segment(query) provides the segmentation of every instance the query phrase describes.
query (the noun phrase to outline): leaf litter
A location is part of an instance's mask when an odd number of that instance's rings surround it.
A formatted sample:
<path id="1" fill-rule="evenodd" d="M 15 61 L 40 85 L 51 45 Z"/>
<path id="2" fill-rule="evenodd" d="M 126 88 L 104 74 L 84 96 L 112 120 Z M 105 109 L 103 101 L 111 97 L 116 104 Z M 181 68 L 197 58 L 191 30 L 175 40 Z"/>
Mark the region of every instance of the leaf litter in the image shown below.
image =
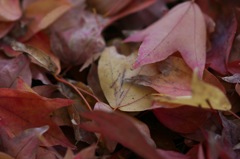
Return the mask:
<path id="1" fill-rule="evenodd" d="M 232 0 L 227 1 L 195 0 L 182 2 L 175 0 L 135 0 L 113 1 L 105 0 L 101 1 L 93 0 L 0 0 L 0 142 L 0 158 L 13 159 L 36 158 L 61 159 L 94 158 L 131 158 L 170 159 L 174 158 L 191 159 L 239 158 L 239 116 L 240 110 L 237 103 L 240 103 L 239 68 L 239 4 Z"/>

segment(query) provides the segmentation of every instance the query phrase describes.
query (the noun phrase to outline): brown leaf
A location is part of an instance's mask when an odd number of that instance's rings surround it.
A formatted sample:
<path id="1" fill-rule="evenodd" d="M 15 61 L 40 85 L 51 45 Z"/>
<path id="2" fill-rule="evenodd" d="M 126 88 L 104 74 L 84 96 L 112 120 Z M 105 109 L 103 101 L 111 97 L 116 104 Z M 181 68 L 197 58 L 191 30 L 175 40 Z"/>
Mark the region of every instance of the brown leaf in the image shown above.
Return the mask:
<path id="1" fill-rule="evenodd" d="M 43 67 L 50 72 L 54 74 L 58 74 L 60 70 L 59 68 L 59 64 L 55 64 L 56 60 L 53 60 L 54 58 L 55 57 L 50 54 L 45 53 L 44 51 L 40 49 L 30 45 L 26 45 L 22 43 L 9 39 L 9 41 L 12 47 L 15 51 L 19 51 L 27 53 L 29 55 L 37 61 L 36 63 L 41 66 Z"/>

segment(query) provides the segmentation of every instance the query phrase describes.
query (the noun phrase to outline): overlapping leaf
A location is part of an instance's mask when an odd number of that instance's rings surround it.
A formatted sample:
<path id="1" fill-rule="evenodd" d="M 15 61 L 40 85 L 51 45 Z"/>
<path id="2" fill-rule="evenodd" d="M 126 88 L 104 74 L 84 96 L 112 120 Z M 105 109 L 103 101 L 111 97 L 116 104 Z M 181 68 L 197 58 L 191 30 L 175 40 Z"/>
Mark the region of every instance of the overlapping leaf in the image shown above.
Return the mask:
<path id="1" fill-rule="evenodd" d="M 61 0 L 57 1 L 53 0 L 37 0 L 27 6 L 24 12 L 25 18 L 31 21 L 29 26 L 27 34 L 23 37 L 26 40 L 30 38 L 33 35 L 41 30 L 46 28 L 51 24 L 58 18 L 71 8 L 71 4 L 66 0 Z"/>
<path id="2" fill-rule="evenodd" d="M 150 108 L 152 102 L 150 98 L 150 94 L 154 92 L 153 90 L 146 87 L 138 86 L 128 82 L 123 81 L 126 79 L 141 73 L 149 74 L 153 74 L 154 72 L 151 66 L 147 67 L 143 69 L 138 69 L 132 70 L 131 68 L 133 63 L 136 56 L 133 54 L 130 56 L 126 56 L 118 54 L 115 48 L 111 47 L 112 48 L 106 48 L 103 52 L 99 62 L 98 71 L 99 78 L 101 86 L 106 97 L 112 108 L 118 108 L 123 111 L 141 111 Z"/>
<path id="3" fill-rule="evenodd" d="M 4 146 L 4 150 L 2 150 L 15 158 L 28 159 L 35 159 L 37 154 L 37 150 L 40 144 L 41 144 L 40 137 L 48 130 L 48 126 L 44 126 L 42 127 L 29 129 L 22 132 L 22 133 L 15 137 L 11 139 L 2 128 L 0 134 L 1 144 L 5 145 Z"/>
<path id="4" fill-rule="evenodd" d="M 55 110 L 64 106 L 70 105 L 72 101 L 65 99 L 50 99 L 42 97 L 34 93 L 3 88 L 0 88 L 0 116 L 2 120 L 6 125 L 12 132 L 12 133 L 16 134 L 26 129 L 40 126 L 49 125 L 50 127 L 49 131 L 46 133 L 46 137 L 51 145 L 56 145 L 60 144 L 66 146 L 72 146 L 63 134 L 58 126 L 51 120 L 50 113 Z"/>
<path id="5" fill-rule="evenodd" d="M 231 104 L 225 94 L 218 88 L 202 81 L 197 77 L 196 70 L 193 75 L 191 87 L 191 93 L 193 93 L 189 96 L 181 96 L 175 97 L 169 96 L 162 94 L 155 95 L 154 99 L 161 102 L 165 102 L 177 104 L 188 105 L 196 107 L 199 107 L 211 109 L 226 111 L 231 109 Z"/>
<path id="6" fill-rule="evenodd" d="M 171 10 L 161 19 L 141 32 L 134 34 L 124 41 L 131 42 L 136 42 L 143 41 L 140 47 L 139 51 L 139 55 L 134 65 L 135 68 L 146 64 L 152 63 L 166 59 L 170 55 L 177 51 L 179 51 L 186 62 L 192 69 L 198 68 L 200 77 L 202 77 L 205 66 L 206 56 L 206 27 L 203 14 L 198 6 L 193 2 L 186 2 L 176 6 Z"/>

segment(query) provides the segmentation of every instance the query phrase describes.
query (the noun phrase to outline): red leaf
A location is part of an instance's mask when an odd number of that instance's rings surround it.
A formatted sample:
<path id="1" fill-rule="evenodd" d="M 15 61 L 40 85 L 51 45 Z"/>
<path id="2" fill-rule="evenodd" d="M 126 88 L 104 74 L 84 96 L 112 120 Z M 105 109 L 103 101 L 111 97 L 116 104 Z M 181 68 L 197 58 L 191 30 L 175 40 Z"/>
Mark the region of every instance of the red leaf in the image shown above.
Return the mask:
<path id="1" fill-rule="evenodd" d="M 200 144 L 195 146 L 190 150 L 188 151 L 187 155 L 191 157 L 191 159 L 205 159 L 205 156 L 202 145 Z"/>
<path id="2" fill-rule="evenodd" d="M 200 128 L 206 121 L 210 115 L 210 113 L 209 112 L 205 110 L 200 108 L 196 108 L 184 106 L 184 107 L 175 108 L 171 109 L 162 108 L 158 109 L 154 109 L 153 111 L 155 115 L 161 123 L 170 129 L 176 132 L 183 133 L 191 133 L 195 131 Z"/>
<path id="3" fill-rule="evenodd" d="M 71 100 L 63 99 L 51 99 L 45 98 L 33 93 L 21 91 L 2 88 L 0 91 L 0 116 L 3 122 L 8 124 L 5 125 L 11 130 L 14 135 L 26 129 L 39 126 L 48 125 L 50 128 L 48 132 L 46 133 L 46 137 L 51 145 L 56 145 L 60 144 L 64 146 L 72 146 L 63 134 L 60 129 L 55 123 L 51 121 L 50 113 L 55 110 L 64 106 L 72 104 Z"/>
<path id="4" fill-rule="evenodd" d="M 139 51 L 139 55 L 134 65 L 135 68 L 146 64 L 152 63 L 166 59 L 170 55 L 177 51 L 179 51 L 188 65 L 193 69 L 198 68 L 200 77 L 202 77 L 203 71 L 205 66 L 206 50 L 206 27 L 204 17 L 199 7 L 193 2 L 186 2 L 178 5 L 168 12 L 165 16 L 155 23 L 146 29 L 127 38 L 126 41 L 128 42 L 132 41 L 133 42 L 143 41 L 140 47 Z"/>
<path id="5" fill-rule="evenodd" d="M 231 48 L 234 38 L 237 28 L 237 20 L 235 15 L 234 12 L 227 12 L 223 10 L 219 16 L 216 21 L 216 29 L 212 36 L 211 42 L 212 46 L 211 50 L 207 53 L 207 63 L 209 63 L 211 68 L 218 72 L 222 74 L 226 74 L 227 70 L 226 66 L 228 62 L 228 58 L 231 50 Z"/>
<path id="6" fill-rule="evenodd" d="M 14 25 L 14 23 L 10 22 L 0 22 L 0 38 L 4 37 L 12 28 Z"/>
<path id="7" fill-rule="evenodd" d="M 37 150 L 39 146 L 40 142 L 39 137 L 48 130 L 49 127 L 47 126 L 43 126 L 45 127 L 34 128 L 23 131 L 23 132 L 12 139 L 5 133 L 3 129 L 0 132 L 1 144 L 3 145 L 4 149 L 3 151 L 15 158 L 24 159 L 34 159 L 36 158 Z"/>
<path id="8" fill-rule="evenodd" d="M 113 140 L 117 141 L 128 148 L 132 150 L 141 156 L 141 157 L 151 159 L 163 159 L 163 157 L 157 153 L 156 149 L 148 143 L 144 136 L 134 124 L 133 121 L 134 119 L 126 115 L 114 112 L 110 113 L 98 111 L 91 111 L 93 112 L 81 113 L 84 118 L 90 119 L 94 121 L 94 123 L 91 122 L 82 124 L 79 126 L 82 127 L 82 128 L 92 132 L 96 132 L 100 133 L 105 137 L 107 137 Z"/>
<path id="9" fill-rule="evenodd" d="M 31 85 L 32 75 L 29 66 L 30 62 L 28 58 L 24 55 L 19 55 L 18 57 L 11 59 L 0 59 L 0 87 L 8 88 L 13 87 L 15 86 L 17 77 L 21 77 L 28 85 Z"/>
<path id="10" fill-rule="evenodd" d="M 145 8 L 146 8 L 154 3 L 157 0 L 131 0 L 131 1 L 126 7 L 116 14 L 113 15 L 109 17 L 110 21 L 109 20 L 108 25 L 119 19 L 128 15 L 139 11 Z M 122 4 L 122 1 L 121 2 Z"/>

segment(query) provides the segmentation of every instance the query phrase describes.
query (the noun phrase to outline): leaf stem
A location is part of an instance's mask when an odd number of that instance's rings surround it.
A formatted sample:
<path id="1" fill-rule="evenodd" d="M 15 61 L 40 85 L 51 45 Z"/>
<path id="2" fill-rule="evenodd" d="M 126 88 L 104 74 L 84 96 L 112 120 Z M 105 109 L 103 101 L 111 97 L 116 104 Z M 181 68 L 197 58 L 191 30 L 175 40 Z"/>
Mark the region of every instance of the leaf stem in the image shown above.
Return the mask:
<path id="1" fill-rule="evenodd" d="M 92 111 L 92 109 L 90 105 L 86 99 L 83 95 L 78 89 L 79 88 L 77 88 L 72 84 L 64 79 L 59 77 L 56 75 L 54 75 L 55 79 L 58 80 L 58 81 L 63 83 L 69 86 L 74 89 L 77 93 L 83 100 L 84 102 L 87 106 L 90 111 Z"/>
<path id="2" fill-rule="evenodd" d="M 236 114 L 230 110 L 228 112 L 232 114 L 232 115 L 238 119 L 240 119 L 240 117 Z"/>
<path id="3" fill-rule="evenodd" d="M 101 102 L 96 96 L 89 92 L 77 86 L 76 85 L 77 89 L 78 89 L 82 92 L 94 98 L 97 102 Z"/>

